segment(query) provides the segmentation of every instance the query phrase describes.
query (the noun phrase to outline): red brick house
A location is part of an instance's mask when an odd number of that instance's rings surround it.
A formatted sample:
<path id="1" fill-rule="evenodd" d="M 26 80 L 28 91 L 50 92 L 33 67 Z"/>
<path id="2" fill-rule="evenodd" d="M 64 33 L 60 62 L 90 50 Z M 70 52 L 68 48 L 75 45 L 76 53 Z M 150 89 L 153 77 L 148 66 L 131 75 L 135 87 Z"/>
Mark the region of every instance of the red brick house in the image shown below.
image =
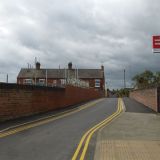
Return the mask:
<path id="1" fill-rule="evenodd" d="M 88 87 L 93 88 L 95 88 L 104 91 L 105 89 L 105 82 L 104 69 L 104 65 L 103 67 L 102 65 L 100 69 L 80 69 L 72 68 L 72 63 L 70 62 L 67 69 L 48 69 L 40 68 L 40 64 L 38 61 L 36 64 L 36 68 L 22 68 L 19 73 L 17 78 L 17 82 L 18 84 L 33 85 L 43 85 L 50 86 L 63 85 L 67 84 L 70 80 L 81 80 L 84 82 L 88 83 Z"/>

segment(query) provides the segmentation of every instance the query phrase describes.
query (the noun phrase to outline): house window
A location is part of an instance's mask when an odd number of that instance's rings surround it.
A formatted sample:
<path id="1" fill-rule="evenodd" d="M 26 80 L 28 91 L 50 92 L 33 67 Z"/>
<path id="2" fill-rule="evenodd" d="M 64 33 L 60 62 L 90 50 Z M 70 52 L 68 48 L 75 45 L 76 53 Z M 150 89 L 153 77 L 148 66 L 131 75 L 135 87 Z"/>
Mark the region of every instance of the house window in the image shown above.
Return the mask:
<path id="1" fill-rule="evenodd" d="M 95 87 L 98 88 L 100 87 L 100 79 L 95 79 Z"/>
<path id="2" fill-rule="evenodd" d="M 65 79 L 61 79 L 61 84 L 64 85 L 66 84 L 66 80 Z"/>
<path id="3" fill-rule="evenodd" d="M 53 80 L 53 86 L 57 86 L 57 80 Z"/>
<path id="4" fill-rule="evenodd" d="M 31 85 L 32 85 L 32 79 L 24 79 L 24 84 Z"/>
<path id="5" fill-rule="evenodd" d="M 39 79 L 39 85 L 44 86 L 45 84 L 45 79 Z"/>

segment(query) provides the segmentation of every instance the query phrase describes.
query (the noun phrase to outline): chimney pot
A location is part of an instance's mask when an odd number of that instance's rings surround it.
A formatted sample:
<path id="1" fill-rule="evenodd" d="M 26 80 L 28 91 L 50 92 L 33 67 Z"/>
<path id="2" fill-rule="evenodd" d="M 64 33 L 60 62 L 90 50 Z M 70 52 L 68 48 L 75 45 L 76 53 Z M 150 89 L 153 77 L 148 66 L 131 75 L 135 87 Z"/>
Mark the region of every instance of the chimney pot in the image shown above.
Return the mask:
<path id="1" fill-rule="evenodd" d="M 71 71 L 72 67 L 72 62 L 69 62 L 68 65 L 68 69 L 70 69 Z"/>
<path id="2" fill-rule="evenodd" d="M 101 70 L 105 71 L 104 70 L 104 67 L 105 66 L 101 65 Z"/>
<path id="3" fill-rule="evenodd" d="M 36 69 L 39 70 L 40 68 L 40 63 L 38 62 L 36 62 Z"/>

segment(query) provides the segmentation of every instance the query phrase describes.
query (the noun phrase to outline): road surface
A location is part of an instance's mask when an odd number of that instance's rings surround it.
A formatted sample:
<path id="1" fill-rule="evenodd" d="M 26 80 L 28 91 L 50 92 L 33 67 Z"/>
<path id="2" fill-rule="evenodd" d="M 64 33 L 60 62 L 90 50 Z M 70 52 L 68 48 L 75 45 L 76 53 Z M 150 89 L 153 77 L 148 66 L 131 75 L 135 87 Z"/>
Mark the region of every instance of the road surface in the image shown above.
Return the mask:
<path id="1" fill-rule="evenodd" d="M 38 126 L 30 129 L 19 132 L 15 134 L 0 138 L 0 160 L 71 160 L 72 157 L 81 138 L 85 132 L 95 125 L 103 120 L 108 117 L 116 111 L 117 107 L 117 98 L 107 98 L 93 106 L 75 113 L 48 123 L 43 125 Z"/>

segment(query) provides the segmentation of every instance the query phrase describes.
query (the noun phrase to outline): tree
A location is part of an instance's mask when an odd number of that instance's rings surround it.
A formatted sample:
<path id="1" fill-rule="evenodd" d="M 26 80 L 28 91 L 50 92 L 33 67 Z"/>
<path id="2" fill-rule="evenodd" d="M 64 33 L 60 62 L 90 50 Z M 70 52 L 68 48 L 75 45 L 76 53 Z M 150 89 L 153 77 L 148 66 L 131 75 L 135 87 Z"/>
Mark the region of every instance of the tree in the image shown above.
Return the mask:
<path id="1" fill-rule="evenodd" d="M 155 86 L 160 85 L 160 72 L 158 72 L 154 73 L 148 70 L 144 71 L 143 73 L 135 75 L 132 79 L 134 82 L 135 88 L 143 88 L 151 86 Z"/>
<path id="2" fill-rule="evenodd" d="M 156 72 L 154 76 L 154 83 L 156 86 L 160 85 L 160 72 Z"/>

